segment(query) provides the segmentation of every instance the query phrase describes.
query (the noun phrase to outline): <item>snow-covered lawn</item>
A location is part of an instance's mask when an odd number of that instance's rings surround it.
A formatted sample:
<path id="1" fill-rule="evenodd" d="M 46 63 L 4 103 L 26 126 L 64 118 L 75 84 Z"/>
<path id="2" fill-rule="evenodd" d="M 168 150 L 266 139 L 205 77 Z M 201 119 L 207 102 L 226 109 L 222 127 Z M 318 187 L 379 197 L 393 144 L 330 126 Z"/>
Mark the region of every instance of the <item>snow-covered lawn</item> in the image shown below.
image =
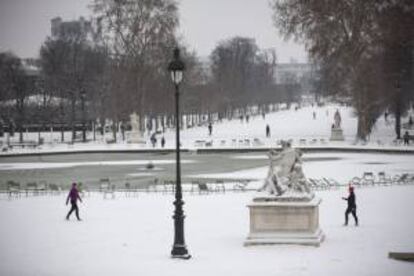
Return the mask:
<path id="1" fill-rule="evenodd" d="M 380 154 L 358 153 L 305 153 L 303 156 L 303 169 L 307 178 L 332 178 L 342 184 L 346 184 L 354 177 L 361 177 L 364 172 L 373 172 L 375 176 L 380 172 L 385 172 L 387 176 L 400 175 L 404 173 L 414 173 L 414 155 L 405 154 Z M 191 176 L 195 177 L 216 178 L 237 178 L 256 179 L 261 180 L 266 177 L 268 170 L 268 166 L 265 166 L 256 168 L 225 173 L 197 174 Z M 268 160 L 267 154 L 262 154 L 253 155 L 237 155 L 233 158 L 235 163 L 239 159 L 249 159 Z"/>
<path id="2" fill-rule="evenodd" d="M 394 250 L 414 250 L 414 222 L 412 214 L 414 207 L 414 186 L 393 186 L 389 187 L 363 188 L 356 190 L 360 227 L 355 227 L 351 218 L 351 226 L 343 227 L 345 203 L 340 197 L 346 195 L 345 189 L 317 193 L 323 200 L 320 209 L 320 223 L 327 239 L 318 247 L 292 246 L 242 247 L 248 232 L 249 219 L 246 205 L 251 199 L 253 193 L 229 193 L 217 195 L 184 195 L 186 220 L 185 225 L 186 243 L 193 258 L 186 261 L 169 258 L 173 239 L 173 195 L 151 194 L 142 194 L 137 198 L 127 198 L 119 192 L 115 200 L 105 200 L 97 193 L 86 198 L 80 206 L 81 222 L 75 220 L 65 221 L 64 217 L 69 208 L 64 205 L 65 196 L 41 196 L 9 200 L 2 198 L 0 202 L 0 275 L 71 275 L 223 275 L 404 275 L 411 276 L 414 272 L 414 264 L 387 259 L 388 252 Z"/>
<path id="3" fill-rule="evenodd" d="M 265 118 L 261 116 L 251 117 L 248 123 L 244 120 L 243 122 L 238 119 L 228 120 L 213 123 L 213 131 L 211 136 L 208 135 L 207 125 L 190 128 L 184 128 L 181 132 L 182 147 L 192 149 L 198 147 L 204 147 L 205 142 L 212 142 L 212 147 L 224 147 L 229 148 L 270 146 L 275 147 L 277 140 L 286 139 L 292 139 L 294 144 L 302 146 L 349 147 L 355 143 L 357 120 L 351 107 L 329 105 L 322 107 L 315 107 L 308 106 L 295 111 L 293 107 L 289 110 L 281 110 L 277 112 L 268 113 Z M 60 152 L 90 150 L 108 150 L 112 151 L 123 150 L 149 149 L 153 148 L 149 141 L 152 133 L 148 132 L 144 134 L 143 139 L 147 144 L 129 144 L 122 140 L 121 133 L 118 133 L 118 143 L 112 144 L 106 144 L 104 139 L 112 139 L 112 133 L 107 133 L 104 138 L 99 134 L 94 142 L 78 143 L 74 145 L 60 144 L 60 132 L 46 133 L 40 134 L 46 144 L 37 149 L 15 148 L 11 152 L 17 153 L 44 152 Z M 363 146 L 379 148 L 390 147 L 395 148 L 392 142 L 395 138 L 394 125 L 394 118 L 390 115 L 387 122 L 380 116 L 374 127 L 368 145 Z M 329 142 L 334 113 L 338 108 L 341 112 L 342 120 L 342 126 L 345 138 L 345 142 Z M 166 142 L 166 148 L 175 148 L 175 129 L 167 129 L 164 135 Z M 38 141 L 38 133 L 24 133 L 24 140 Z M 266 124 L 271 128 L 271 138 L 266 138 Z M 65 132 L 65 142 L 70 142 L 70 132 Z M 17 142 L 20 135 L 16 134 L 10 141 Z M 6 136 L 0 139 L 0 143 L 6 144 L 7 140 Z M 161 135 L 157 135 L 158 141 L 156 148 L 160 148 L 160 141 Z M 93 133 L 88 133 L 88 139 L 93 140 Z M 409 114 L 413 115 L 414 111 L 410 109 Z M 316 119 L 313 119 L 313 111 L 316 115 Z M 407 121 L 407 118 L 403 118 L 403 123 Z M 250 144 L 245 144 L 247 139 Z M 198 143 L 195 141 L 203 141 Z"/>

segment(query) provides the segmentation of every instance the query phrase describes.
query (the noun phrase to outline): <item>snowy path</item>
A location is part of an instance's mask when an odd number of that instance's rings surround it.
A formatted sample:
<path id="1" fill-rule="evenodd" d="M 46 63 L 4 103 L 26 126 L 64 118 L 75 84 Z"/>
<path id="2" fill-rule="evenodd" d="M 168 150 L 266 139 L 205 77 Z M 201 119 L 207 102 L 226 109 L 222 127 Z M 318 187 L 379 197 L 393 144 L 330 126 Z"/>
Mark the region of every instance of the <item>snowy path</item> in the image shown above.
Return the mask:
<path id="1" fill-rule="evenodd" d="M 64 196 L 32 197 L 9 201 L 0 199 L 0 216 L 2 223 L 0 229 L 0 275 L 58 275 L 62 276 L 93 275 L 158 275 L 332 275 L 387 275 L 412 276 L 414 271 L 414 264 L 387 259 L 388 250 L 414 250 L 414 221 L 411 216 L 414 205 L 414 186 L 395 186 L 388 187 L 357 189 L 356 193 L 361 227 L 342 227 L 345 204 L 340 197 L 346 194 L 345 189 L 318 193 L 323 199 L 320 211 L 320 224 L 327 237 L 320 247 L 289 246 L 243 247 L 243 242 L 248 232 L 248 214 L 246 206 L 253 194 L 233 193 L 203 196 L 185 195 L 186 242 L 193 259 L 186 261 L 169 259 L 173 237 L 172 204 L 172 195 L 141 194 L 138 198 L 127 198 L 119 194 L 115 200 L 104 200 L 97 193 L 85 199 L 81 207 L 82 222 L 72 221 L 68 222 L 63 219 L 68 209 L 64 204 Z"/>

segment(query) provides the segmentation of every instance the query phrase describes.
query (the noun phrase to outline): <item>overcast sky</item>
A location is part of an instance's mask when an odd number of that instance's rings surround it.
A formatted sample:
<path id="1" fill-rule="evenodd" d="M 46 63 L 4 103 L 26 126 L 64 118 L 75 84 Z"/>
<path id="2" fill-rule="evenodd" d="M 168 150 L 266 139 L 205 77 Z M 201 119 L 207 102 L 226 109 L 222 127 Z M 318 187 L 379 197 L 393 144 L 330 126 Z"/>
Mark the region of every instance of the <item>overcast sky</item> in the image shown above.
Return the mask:
<path id="1" fill-rule="evenodd" d="M 199 56 L 205 57 L 209 55 L 219 41 L 236 35 L 254 38 L 260 48 L 275 48 L 277 53 L 279 62 L 287 62 L 294 59 L 300 62 L 306 61 L 306 54 L 302 46 L 291 42 L 285 42 L 279 36 L 272 24 L 271 13 L 267 0 L 178 0 L 180 16 L 180 28 L 179 32 L 184 38 L 190 48 L 195 50 Z M 73 20 L 79 18 L 79 16 L 90 17 L 91 13 L 88 7 L 89 0 L 0 0 L 0 52 L 10 50 L 22 57 L 36 57 L 43 41 L 50 32 L 50 19 L 60 15 L 64 20 Z"/>

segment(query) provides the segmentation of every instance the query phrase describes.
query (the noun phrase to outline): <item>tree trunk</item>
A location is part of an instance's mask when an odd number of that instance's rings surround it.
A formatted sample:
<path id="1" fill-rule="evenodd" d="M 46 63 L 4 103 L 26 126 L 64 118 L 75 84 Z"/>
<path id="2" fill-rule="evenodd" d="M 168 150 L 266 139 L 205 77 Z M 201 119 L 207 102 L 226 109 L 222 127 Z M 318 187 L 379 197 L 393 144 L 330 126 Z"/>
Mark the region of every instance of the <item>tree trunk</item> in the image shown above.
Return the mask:
<path id="1" fill-rule="evenodd" d="M 75 100 L 74 95 L 72 95 L 71 104 L 71 122 L 70 120 L 72 135 L 72 143 L 73 143 L 76 137 L 75 122 L 75 104 L 76 104 Z"/>
<path id="2" fill-rule="evenodd" d="M 398 106 L 395 112 L 395 130 L 397 138 L 397 139 L 401 139 L 401 110 Z"/>

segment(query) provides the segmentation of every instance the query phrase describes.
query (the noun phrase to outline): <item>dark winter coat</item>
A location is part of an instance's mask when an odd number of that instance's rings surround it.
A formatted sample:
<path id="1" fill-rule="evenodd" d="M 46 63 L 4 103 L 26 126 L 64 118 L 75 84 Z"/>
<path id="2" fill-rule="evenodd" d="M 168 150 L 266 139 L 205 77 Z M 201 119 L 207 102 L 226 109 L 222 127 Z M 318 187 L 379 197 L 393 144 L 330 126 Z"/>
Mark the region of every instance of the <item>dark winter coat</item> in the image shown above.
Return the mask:
<path id="1" fill-rule="evenodd" d="M 356 208 L 356 200 L 355 195 L 352 191 L 348 197 L 349 198 L 346 198 L 348 204 L 348 208 Z"/>

